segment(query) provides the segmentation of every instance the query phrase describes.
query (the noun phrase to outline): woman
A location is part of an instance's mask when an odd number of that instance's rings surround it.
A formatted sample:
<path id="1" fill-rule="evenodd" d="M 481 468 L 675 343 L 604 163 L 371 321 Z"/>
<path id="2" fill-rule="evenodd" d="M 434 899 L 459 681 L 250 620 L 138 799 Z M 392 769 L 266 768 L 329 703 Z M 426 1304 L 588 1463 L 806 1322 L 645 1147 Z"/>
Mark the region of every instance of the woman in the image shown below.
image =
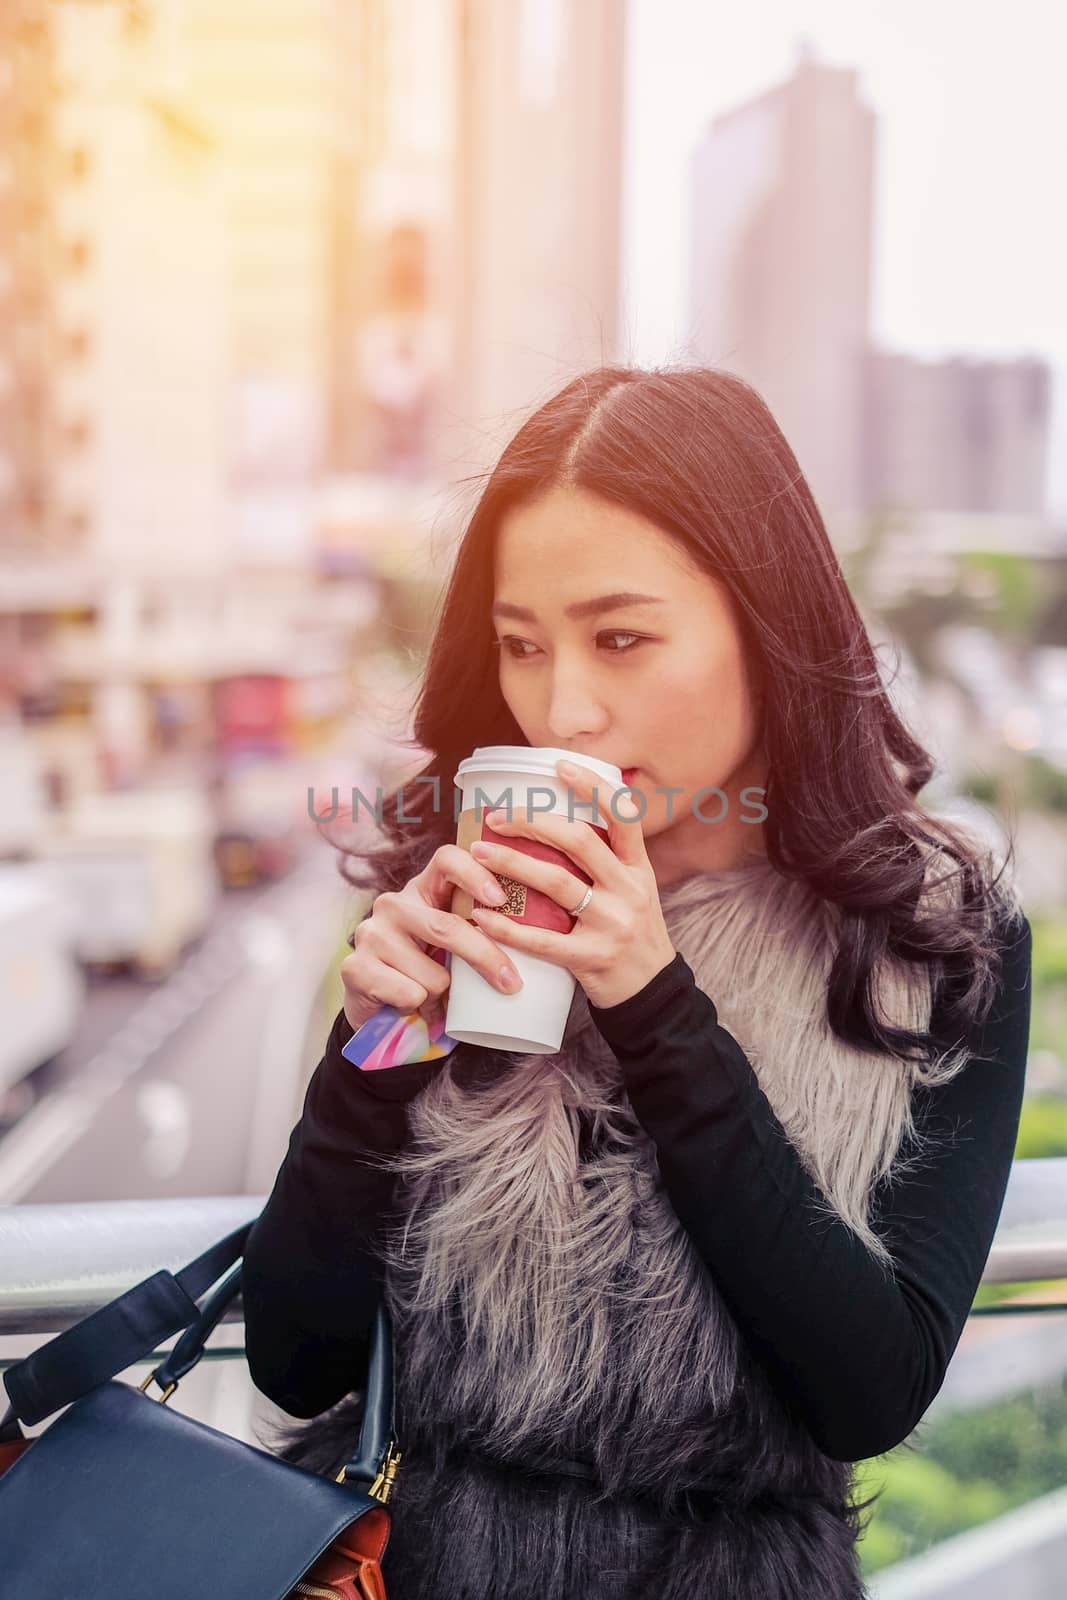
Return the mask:
<path id="1" fill-rule="evenodd" d="M 606 368 L 578 377 L 525 422 L 488 479 L 460 547 L 429 655 L 413 732 L 432 759 L 389 807 L 386 846 L 345 874 L 376 897 L 342 969 L 346 995 L 245 1262 L 246 1348 L 254 1382 L 292 1415 L 318 1419 L 287 1447 L 292 1459 L 336 1471 L 354 1437 L 374 1297 L 383 1285 L 395 1329 L 401 1462 L 383 1571 L 392 1600 L 644 1595 L 835 1599 L 861 1595 L 851 1463 L 903 1442 L 937 1393 L 984 1268 L 1009 1174 L 1022 1098 L 1029 1017 L 1030 928 L 1005 875 L 963 830 L 926 813 L 917 798 L 935 767 L 892 708 L 866 631 L 795 457 L 757 393 L 720 371 Z M 460 1044 L 450 1056 L 363 1073 L 339 1054 L 355 1029 L 386 1002 L 407 1010 L 440 1002 L 449 976 L 430 951 L 458 953 L 506 990 L 512 948 L 564 963 L 579 980 L 560 1053 L 522 1056 Z M 490 743 L 546 744 L 619 764 L 642 816 L 613 822 L 607 844 L 576 818 L 514 816 L 481 863 L 455 846 L 452 778 L 460 758 Z M 536 886 L 574 914 L 594 886 L 570 933 L 545 935 L 492 911 L 468 922 L 449 911 L 455 885 L 488 902 L 492 874 Z M 515 834 L 561 846 L 586 876 L 508 850 Z"/>

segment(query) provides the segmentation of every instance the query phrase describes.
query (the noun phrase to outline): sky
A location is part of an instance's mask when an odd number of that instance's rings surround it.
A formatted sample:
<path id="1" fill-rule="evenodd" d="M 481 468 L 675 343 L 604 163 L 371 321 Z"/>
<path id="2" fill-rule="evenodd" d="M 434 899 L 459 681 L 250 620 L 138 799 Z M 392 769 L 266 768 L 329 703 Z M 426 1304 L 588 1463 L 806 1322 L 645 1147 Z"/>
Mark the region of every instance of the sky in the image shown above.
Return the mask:
<path id="1" fill-rule="evenodd" d="M 1063 77 L 1067 10 L 1045 0 L 1012 0 L 1011 5 L 970 0 L 751 0 L 747 7 L 696 0 L 624 0 L 628 8 L 627 93 L 624 212 L 625 339 L 632 359 L 648 364 L 674 359 L 682 340 L 687 158 L 710 118 L 791 75 L 801 40 L 825 63 L 856 67 L 863 96 L 877 115 L 873 332 L 879 342 L 918 354 L 1044 355 L 1054 368 L 1053 460 L 1048 485 L 1051 510 L 1067 517 L 1067 181 L 1067 90 Z"/>

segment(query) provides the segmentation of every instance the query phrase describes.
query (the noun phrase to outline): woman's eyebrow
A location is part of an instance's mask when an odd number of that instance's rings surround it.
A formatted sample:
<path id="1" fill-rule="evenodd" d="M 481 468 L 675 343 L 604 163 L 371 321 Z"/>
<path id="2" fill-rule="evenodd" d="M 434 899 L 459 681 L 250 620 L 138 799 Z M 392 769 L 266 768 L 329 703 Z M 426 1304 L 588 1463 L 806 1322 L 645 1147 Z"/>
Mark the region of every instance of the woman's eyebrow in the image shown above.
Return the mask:
<path id="1" fill-rule="evenodd" d="M 636 605 L 666 603 L 661 598 L 632 592 L 619 592 L 573 603 L 564 608 L 564 614 L 569 618 L 580 619 Z M 506 618 L 525 621 L 536 621 L 536 614 L 530 609 L 500 600 L 493 605 L 491 615 L 495 618 Z"/>

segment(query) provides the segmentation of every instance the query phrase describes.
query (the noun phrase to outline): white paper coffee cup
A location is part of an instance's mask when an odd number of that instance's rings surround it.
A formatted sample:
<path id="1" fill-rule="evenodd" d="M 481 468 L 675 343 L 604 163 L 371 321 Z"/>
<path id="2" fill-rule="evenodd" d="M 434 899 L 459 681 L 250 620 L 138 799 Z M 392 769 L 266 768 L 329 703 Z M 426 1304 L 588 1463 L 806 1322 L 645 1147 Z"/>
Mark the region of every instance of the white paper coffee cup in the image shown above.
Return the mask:
<path id="1" fill-rule="evenodd" d="M 486 813 L 497 806 L 511 806 L 513 816 L 523 816 L 529 804 L 537 814 L 571 816 L 607 832 L 612 794 L 624 786 L 620 767 L 561 748 L 502 745 L 476 748 L 458 767 L 454 782 L 462 794 L 456 841 L 464 848 L 482 836 L 522 850 L 532 842 L 519 836 L 497 836 L 483 825 Z M 457 954 L 450 952 L 445 1031 L 452 1039 L 481 1046 L 528 1053 L 554 1053 L 560 1049 L 577 981 L 567 968 L 500 942 L 522 979 L 522 988 L 513 994 L 502 993 Z M 490 908 L 542 927 L 557 925 L 557 931 L 568 931 L 574 924 L 567 912 L 522 882 L 496 873 L 509 897 L 508 906 Z M 603 790 L 597 790 L 595 814 L 590 802 L 569 798 L 570 788 L 555 772 L 554 762 L 563 759 L 586 767 L 604 778 Z M 469 920 L 476 901 L 466 890 L 455 888 L 450 909 Z M 565 862 L 577 876 L 584 877 L 571 857 Z"/>

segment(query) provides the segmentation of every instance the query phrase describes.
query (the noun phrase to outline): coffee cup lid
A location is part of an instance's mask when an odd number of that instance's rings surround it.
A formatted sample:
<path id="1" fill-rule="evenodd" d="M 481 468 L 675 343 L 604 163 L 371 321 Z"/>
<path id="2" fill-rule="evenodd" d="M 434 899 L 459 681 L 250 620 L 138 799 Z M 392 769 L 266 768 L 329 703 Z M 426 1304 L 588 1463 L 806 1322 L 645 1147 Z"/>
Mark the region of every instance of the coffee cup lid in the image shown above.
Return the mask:
<path id="1" fill-rule="evenodd" d="M 623 786 L 622 772 L 618 766 L 562 748 L 498 745 L 475 748 L 470 756 L 459 762 L 454 780 L 455 785 L 461 787 L 462 777 L 467 773 L 475 773 L 482 770 L 504 770 L 543 776 L 555 776 L 555 761 L 565 760 L 587 767 L 618 787 Z"/>

